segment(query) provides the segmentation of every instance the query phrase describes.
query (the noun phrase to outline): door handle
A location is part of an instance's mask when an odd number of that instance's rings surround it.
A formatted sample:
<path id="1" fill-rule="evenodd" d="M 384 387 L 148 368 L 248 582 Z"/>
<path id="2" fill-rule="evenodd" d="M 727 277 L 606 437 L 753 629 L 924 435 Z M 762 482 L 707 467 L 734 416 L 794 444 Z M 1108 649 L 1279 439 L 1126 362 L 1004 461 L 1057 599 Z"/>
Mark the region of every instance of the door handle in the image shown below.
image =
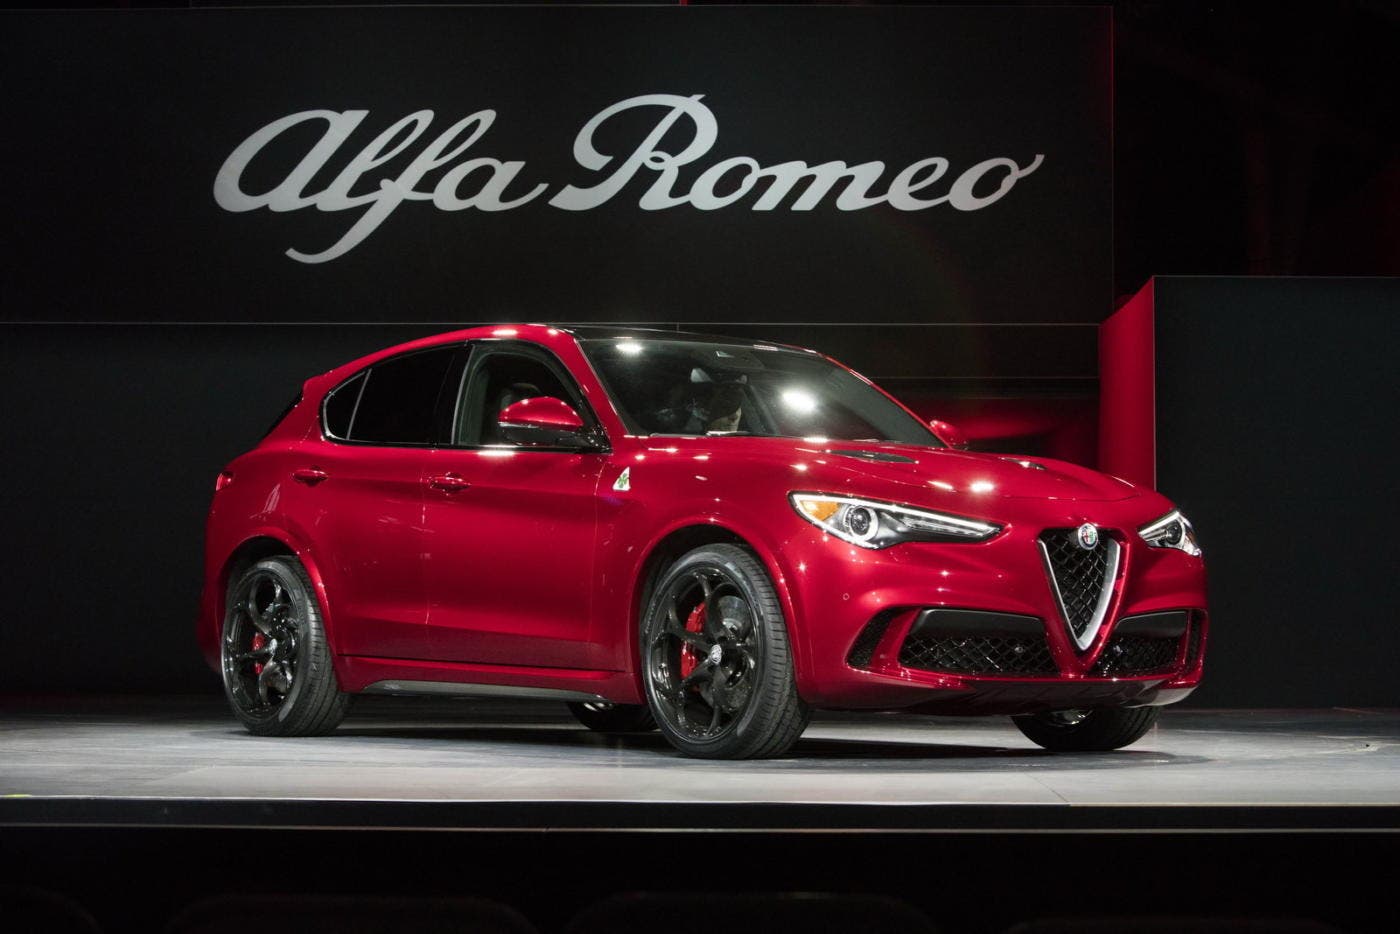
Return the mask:
<path id="1" fill-rule="evenodd" d="M 427 481 L 430 488 L 449 494 L 459 492 L 469 487 L 471 483 L 460 476 L 449 473 L 443 475 L 433 476 Z"/>
<path id="2" fill-rule="evenodd" d="M 305 484 L 309 486 L 313 486 L 327 479 L 329 475 L 323 470 L 313 467 L 296 468 L 292 472 L 292 476 L 295 481 Z"/>

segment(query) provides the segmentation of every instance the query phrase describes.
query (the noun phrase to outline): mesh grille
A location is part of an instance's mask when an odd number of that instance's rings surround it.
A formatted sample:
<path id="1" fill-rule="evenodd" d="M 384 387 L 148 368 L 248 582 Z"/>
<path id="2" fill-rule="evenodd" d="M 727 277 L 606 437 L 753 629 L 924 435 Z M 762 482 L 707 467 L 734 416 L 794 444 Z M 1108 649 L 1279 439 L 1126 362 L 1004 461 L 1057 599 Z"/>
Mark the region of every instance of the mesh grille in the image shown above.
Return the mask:
<path id="1" fill-rule="evenodd" d="M 971 636 L 915 635 L 906 640 L 900 651 L 900 663 L 908 668 L 967 674 L 1010 674 L 1025 675 L 1058 673 L 1044 639 L 1021 636 Z"/>
<path id="2" fill-rule="evenodd" d="M 868 667 L 872 660 L 874 652 L 896 614 L 898 610 L 886 610 L 875 617 L 866 625 L 853 644 L 847 658 L 848 664 L 857 667 Z"/>
<path id="3" fill-rule="evenodd" d="M 1079 545 L 1076 529 L 1051 529 L 1040 535 L 1059 593 L 1066 622 L 1077 639 L 1082 639 L 1092 623 L 1096 606 L 1103 589 L 1112 586 L 1112 580 L 1105 580 L 1109 566 L 1109 538 L 1101 534 L 1094 548 L 1086 549 Z"/>
<path id="4" fill-rule="evenodd" d="M 1122 634 L 1113 636 L 1092 669 L 1092 674 L 1100 677 L 1135 674 L 1145 674 L 1171 669 L 1176 659 L 1181 639 Z"/>

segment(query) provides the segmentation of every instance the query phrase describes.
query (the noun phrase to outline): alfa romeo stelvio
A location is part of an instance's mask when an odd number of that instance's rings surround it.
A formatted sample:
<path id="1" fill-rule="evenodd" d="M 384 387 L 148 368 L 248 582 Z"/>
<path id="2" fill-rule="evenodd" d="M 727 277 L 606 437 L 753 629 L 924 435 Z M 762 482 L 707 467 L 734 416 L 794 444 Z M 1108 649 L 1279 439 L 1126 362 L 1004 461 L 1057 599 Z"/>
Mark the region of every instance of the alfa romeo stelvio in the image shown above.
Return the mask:
<path id="1" fill-rule="evenodd" d="M 608 732 L 658 729 L 682 754 L 719 759 L 781 755 L 795 743 L 814 709 L 903 710 L 919 714 L 1008 714 L 1030 740 L 1054 751 L 1111 750 L 1135 742 L 1151 728 L 1161 707 L 1186 697 L 1200 681 L 1208 630 L 1203 559 L 1190 523 L 1160 494 L 1066 462 L 963 451 L 955 428 L 923 421 L 866 379 L 813 350 L 663 331 L 512 325 L 457 331 L 383 350 L 313 378 L 263 440 L 220 472 L 208 519 L 199 640 L 239 720 L 255 735 L 309 736 L 336 728 L 353 694 L 422 694 L 559 699 L 589 728 Z"/>

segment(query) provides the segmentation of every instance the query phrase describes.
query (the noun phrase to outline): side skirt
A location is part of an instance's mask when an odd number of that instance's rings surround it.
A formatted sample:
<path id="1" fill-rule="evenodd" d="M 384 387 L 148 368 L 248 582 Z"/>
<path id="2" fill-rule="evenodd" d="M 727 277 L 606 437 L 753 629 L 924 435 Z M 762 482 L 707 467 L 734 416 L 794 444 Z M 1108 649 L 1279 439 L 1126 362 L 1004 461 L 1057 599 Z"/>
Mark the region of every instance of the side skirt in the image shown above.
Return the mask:
<path id="1" fill-rule="evenodd" d="M 381 680 L 366 686 L 360 693 L 367 694 L 406 695 L 428 695 L 490 698 L 490 697 L 588 702 L 605 702 L 606 698 L 596 694 L 559 689 L 502 685 L 457 683 L 436 681 L 409 681 Z"/>
<path id="2" fill-rule="evenodd" d="M 336 673 L 342 689 L 350 693 L 541 699 L 569 701 L 635 704 L 643 702 L 636 677 L 630 672 L 576 669 L 511 666 L 358 656 L 337 656 Z"/>

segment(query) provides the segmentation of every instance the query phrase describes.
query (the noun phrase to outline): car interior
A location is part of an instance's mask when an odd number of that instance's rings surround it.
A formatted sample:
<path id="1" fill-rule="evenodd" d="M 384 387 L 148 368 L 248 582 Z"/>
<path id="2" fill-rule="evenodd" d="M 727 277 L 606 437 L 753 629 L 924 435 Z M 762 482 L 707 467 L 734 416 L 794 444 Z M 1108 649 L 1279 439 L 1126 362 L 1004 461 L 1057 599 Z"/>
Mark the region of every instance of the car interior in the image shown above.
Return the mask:
<path id="1" fill-rule="evenodd" d="M 489 351 L 473 365 L 458 411 L 458 443 L 470 446 L 505 444 L 511 443 L 502 433 L 497 423 L 497 414 L 509 405 L 524 399 L 546 396 L 562 399 L 577 407 L 576 393 L 542 360 L 534 356 L 511 352 Z"/>

